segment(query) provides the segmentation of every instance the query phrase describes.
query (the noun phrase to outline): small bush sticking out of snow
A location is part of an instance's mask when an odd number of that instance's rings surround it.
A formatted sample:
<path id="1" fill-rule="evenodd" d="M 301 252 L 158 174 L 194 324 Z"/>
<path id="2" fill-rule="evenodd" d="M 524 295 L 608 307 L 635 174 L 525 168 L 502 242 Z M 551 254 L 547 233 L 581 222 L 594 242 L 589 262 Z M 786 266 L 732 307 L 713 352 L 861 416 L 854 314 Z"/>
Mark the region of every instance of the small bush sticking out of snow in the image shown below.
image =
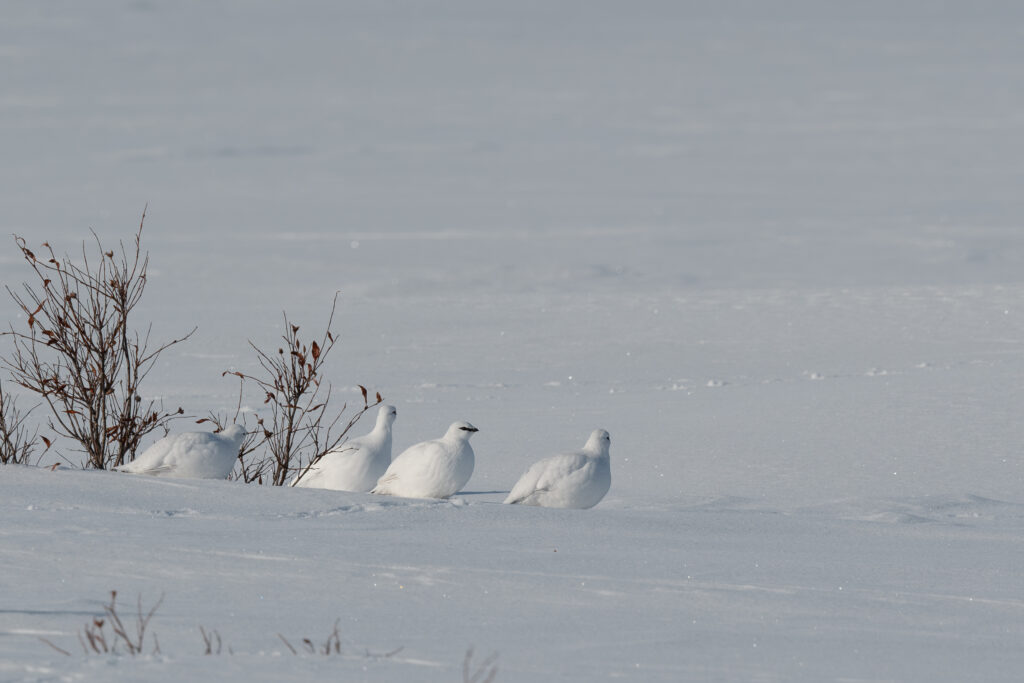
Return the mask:
<path id="1" fill-rule="evenodd" d="M 189 338 L 196 331 L 152 347 L 148 330 L 133 328 L 134 310 L 140 302 L 147 282 L 149 255 L 140 248 L 145 210 L 132 244 L 120 243 L 119 250 L 106 250 L 94 232 L 95 253 L 92 257 L 83 242 L 80 264 L 65 256 L 59 258 L 51 245 L 43 241 L 38 257 L 22 237 L 15 236 L 15 244 L 34 274 L 33 283 L 24 283 L 21 291 L 6 289 L 27 323 L 27 329 L 15 330 L 13 326 L 4 335 L 13 338 L 13 349 L 0 360 L 17 384 L 39 395 L 50 410 L 49 429 L 78 443 L 86 458 L 85 466 L 100 469 L 115 468 L 133 459 L 142 439 L 152 431 L 165 427 L 184 410 L 165 411 L 160 401 L 142 399 L 141 384 L 164 350 Z"/>
<path id="2" fill-rule="evenodd" d="M 0 383 L 0 464 L 29 464 L 36 450 L 39 439 L 38 430 L 30 431 L 25 421 L 34 408 L 23 413 L 18 408 L 16 398 L 5 392 Z M 49 446 L 48 440 L 44 438 L 44 442 Z"/>
<path id="3" fill-rule="evenodd" d="M 332 386 L 324 383 L 324 363 L 337 341 L 331 329 L 336 311 L 337 293 L 332 305 L 325 332 L 308 346 L 299 336 L 300 326 L 292 324 L 284 312 L 283 344 L 275 352 L 263 350 L 250 341 L 262 371 L 258 374 L 248 374 L 237 371 L 224 371 L 224 375 L 232 375 L 257 388 L 270 415 L 256 419 L 268 457 L 242 471 L 246 481 L 259 480 L 262 484 L 264 472 L 272 485 L 282 486 L 296 473 L 303 474 L 324 455 L 340 445 L 351 428 L 369 408 L 379 405 L 383 399 L 378 392 L 373 403 L 369 402 L 367 389 L 360 385 L 364 405 L 346 422 L 342 420 L 347 404 L 336 411 L 331 408 Z"/>
<path id="4" fill-rule="evenodd" d="M 131 631 L 125 624 L 117 610 L 116 602 L 117 592 L 111 591 L 110 603 L 104 606 L 104 617 L 94 617 L 79 633 L 79 640 L 86 654 L 119 654 L 119 646 L 132 656 L 141 654 L 144 648 L 146 632 L 151 619 L 165 598 L 162 594 L 155 604 L 144 614 L 140 595 L 137 602 L 137 611 Z M 69 652 L 44 638 L 39 639 L 55 650 L 69 657 Z M 152 638 L 154 644 L 153 655 L 161 651 L 155 633 Z"/>
<path id="5" fill-rule="evenodd" d="M 328 635 L 322 644 L 318 645 L 311 639 L 307 637 L 301 640 L 301 649 L 307 654 L 318 654 L 326 656 L 333 655 L 343 655 L 350 654 L 343 649 L 339 628 L 340 618 L 334 622 L 333 630 Z M 405 647 L 399 647 L 391 651 L 383 653 L 374 653 L 368 650 L 364 650 L 351 654 L 376 659 L 384 659 L 392 657 L 402 651 Z M 278 633 L 278 638 L 282 641 L 292 654 L 298 656 L 301 650 L 293 646 L 282 634 Z"/>

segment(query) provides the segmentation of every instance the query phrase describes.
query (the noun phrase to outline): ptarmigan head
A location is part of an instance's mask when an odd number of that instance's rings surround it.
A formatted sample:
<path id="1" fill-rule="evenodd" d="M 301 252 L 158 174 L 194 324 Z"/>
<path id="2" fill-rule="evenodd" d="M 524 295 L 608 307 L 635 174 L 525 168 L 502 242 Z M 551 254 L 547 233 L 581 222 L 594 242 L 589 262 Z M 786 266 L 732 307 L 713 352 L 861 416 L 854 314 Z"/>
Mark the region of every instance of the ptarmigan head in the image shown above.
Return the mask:
<path id="1" fill-rule="evenodd" d="M 445 438 L 458 441 L 468 441 L 471 436 L 479 430 L 470 423 L 463 421 L 459 421 L 452 424 L 447 431 Z"/>
<path id="2" fill-rule="evenodd" d="M 246 430 L 244 426 L 236 423 L 229 426 L 219 433 L 223 438 L 233 441 L 241 441 L 246 434 Z"/>
<path id="3" fill-rule="evenodd" d="M 610 447 L 610 435 L 605 429 L 596 429 L 591 434 L 584 447 L 585 452 L 593 455 L 608 456 Z"/>
<path id="4" fill-rule="evenodd" d="M 382 405 L 378 413 L 378 423 L 382 423 L 386 426 L 390 427 L 394 422 L 397 416 L 397 409 L 391 405 Z"/>

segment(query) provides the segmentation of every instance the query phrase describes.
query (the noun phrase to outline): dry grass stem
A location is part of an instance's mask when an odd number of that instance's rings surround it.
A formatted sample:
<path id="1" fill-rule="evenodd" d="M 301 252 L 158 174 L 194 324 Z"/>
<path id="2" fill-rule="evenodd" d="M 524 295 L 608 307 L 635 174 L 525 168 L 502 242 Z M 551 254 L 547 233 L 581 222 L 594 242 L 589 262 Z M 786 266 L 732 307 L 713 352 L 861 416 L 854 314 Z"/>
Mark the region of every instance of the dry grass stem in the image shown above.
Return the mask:
<path id="1" fill-rule="evenodd" d="M 200 624 L 199 628 L 204 642 L 204 655 L 221 655 L 223 647 L 221 636 L 217 630 L 206 631 L 204 627 Z"/>
<path id="2" fill-rule="evenodd" d="M 147 629 L 152 617 L 163 602 L 163 594 L 148 612 L 144 613 L 140 595 L 137 602 L 137 612 L 133 629 L 126 626 L 117 609 L 116 601 L 117 591 L 111 591 L 110 603 L 104 606 L 105 617 L 96 617 L 83 628 L 79 635 L 79 640 L 86 654 L 98 654 L 117 653 L 119 643 L 130 654 L 134 656 L 142 653 Z M 160 653 L 159 643 L 154 634 L 154 653 Z M 111 633 L 107 633 L 108 626 Z"/>
<path id="3" fill-rule="evenodd" d="M 66 656 L 71 656 L 71 653 L 56 645 L 52 642 L 46 638 L 40 637 L 39 636 L 39 640 L 46 644 L 53 649 L 62 654 Z"/>
<path id="4" fill-rule="evenodd" d="M 471 646 L 467 651 L 464 658 L 462 670 L 463 672 L 463 683 L 493 683 L 497 675 L 498 669 L 495 663 L 498 657 L 498 653 L 493 653 L 486 658 L 471 670 L 474 648 Z"/>
<path id="5" fill-rule="evenodd" d="M 278 633 L 279 639 L 286 645 L 293 655 L 298 655 L 298 653 L 294 647 L 288 642 L 282 634 Z"/>

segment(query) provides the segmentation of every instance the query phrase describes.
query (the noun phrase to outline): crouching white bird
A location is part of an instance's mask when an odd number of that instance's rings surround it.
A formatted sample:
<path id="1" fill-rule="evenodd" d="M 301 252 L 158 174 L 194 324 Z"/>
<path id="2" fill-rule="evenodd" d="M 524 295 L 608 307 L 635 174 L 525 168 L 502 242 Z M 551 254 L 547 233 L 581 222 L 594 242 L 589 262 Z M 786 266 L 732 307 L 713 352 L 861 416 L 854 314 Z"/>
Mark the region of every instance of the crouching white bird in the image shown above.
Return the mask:
<path id="1" fill-rule="evenodd" d="M 469 480 L 474 470 L 475 456 L 468 439 L 479 430 L 468 422 L 460 421 L 452 424 L 441 439 L 422 442 L 411 446 L 394 459 L 371 493 L 414 498 L 447 498 L 462 489 Z"/>
<path id="2" fill-rule="evenodd" d="M 534 463 L 519 479 L 504 502 L 506 504 L 519 504 L 559 508 L 571 508 L 586 509 L 595 506 L 608 492 L 611 482 L 609 449 L 610 445 L 610 434 L 602 429 L 595 429 L 581 451 L 559 454 Z"/>
<path id="3" fill-rule="evenodd" d="M 397 415 L 396 407 L 384 404 L 378 411 L 375 427 L 368 434 L 348 441 L 326 454 L 304 474 L 291 481 L 292 486 L 359 492 L 367 492 L 374 488 L 379 478 L 384 474 L 391 462 L 392 450 L 392 427 Z"/>
<path id="4" fill-rule="evenodd" d="M 178 478 L 224 479 L 229 475 L 237 459 L 240 447 L 246 433 L 243 425 L 233 424 L 219 433 L 203 432 L 188 432 L 166 436 L 155 443 L 131 462 L 115 468 L 121 472 Z"/>

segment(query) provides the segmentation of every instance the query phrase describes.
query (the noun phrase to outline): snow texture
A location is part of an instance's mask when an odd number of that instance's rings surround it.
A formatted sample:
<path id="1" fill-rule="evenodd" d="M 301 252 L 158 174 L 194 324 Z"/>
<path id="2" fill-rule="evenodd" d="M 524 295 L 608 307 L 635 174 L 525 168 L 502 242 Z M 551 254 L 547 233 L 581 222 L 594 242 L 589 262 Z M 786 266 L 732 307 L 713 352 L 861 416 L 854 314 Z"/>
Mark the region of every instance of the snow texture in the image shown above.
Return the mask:
<path id="1" fill-rule="evenodd" d="M 238 385 L 222 372 L 258 370 L 249 342 L 276 349 L 283 309 L 305 333 L 321 327 L 338 290 L 337 343 L 326 372 L 339 400 L 362 404 L 358 383 L 378 391 L 403 414 L 393 444 L 399 452 L 459 416 L 478 426 L 475 469 L 466 489 L 447 501 L 47 468 L 82 456 L 59 438 L 37 467 L 0 467 L 0 681 L 460 681 L 467 647 L 477 661 L 498 652 L 496 681 L 1018 682 L 1024 661 L 1024 201 L 1024 12 L 1021 2 L 662 0 L 487 3 L 467 0 L 154 2 L 150 0 L 0 3 L 0 231 L 77 256 L 92 227 L 109 248 L 128 238 L 148 201 L 143 245 L 151 254 L 147 293 L 134 314 L 155 342 L 199 329 L 159 358 L 142 389 L 191 415 L 235 411 Z M 614 435 L 615 483 L 590 511 L 500 504 L 533 460 L 601 425 Z M 77 639 L 115 589 L 125 616 L 166 596 L 151 623 L 161 654 L 86 657 Z M 0 252 L 1 281 L 16 291 L 29 275 L 14 245 Z M 303 637 L 321 646 L 338 619 L 342 656 L 305 655 Z M 223 636 L 222 656 L 204 656 L 199 625 Z M 3 296 L 0 309 L 15 330 L 26 324 Z M 245 395 L 241 410 L 260 415 L 263 397 Z"/>
<path id="2" fill-rule="evenodd" d="M 581 451 L 559 454 L 533 464 L 515 484 L 504 502 L 508 504 L 519 504 L 561 508 L 588 509 L 600 502 L 611 486 L 610 458 L 610 437 L 607 431 L 599 429 L 592 433 Z"/>

